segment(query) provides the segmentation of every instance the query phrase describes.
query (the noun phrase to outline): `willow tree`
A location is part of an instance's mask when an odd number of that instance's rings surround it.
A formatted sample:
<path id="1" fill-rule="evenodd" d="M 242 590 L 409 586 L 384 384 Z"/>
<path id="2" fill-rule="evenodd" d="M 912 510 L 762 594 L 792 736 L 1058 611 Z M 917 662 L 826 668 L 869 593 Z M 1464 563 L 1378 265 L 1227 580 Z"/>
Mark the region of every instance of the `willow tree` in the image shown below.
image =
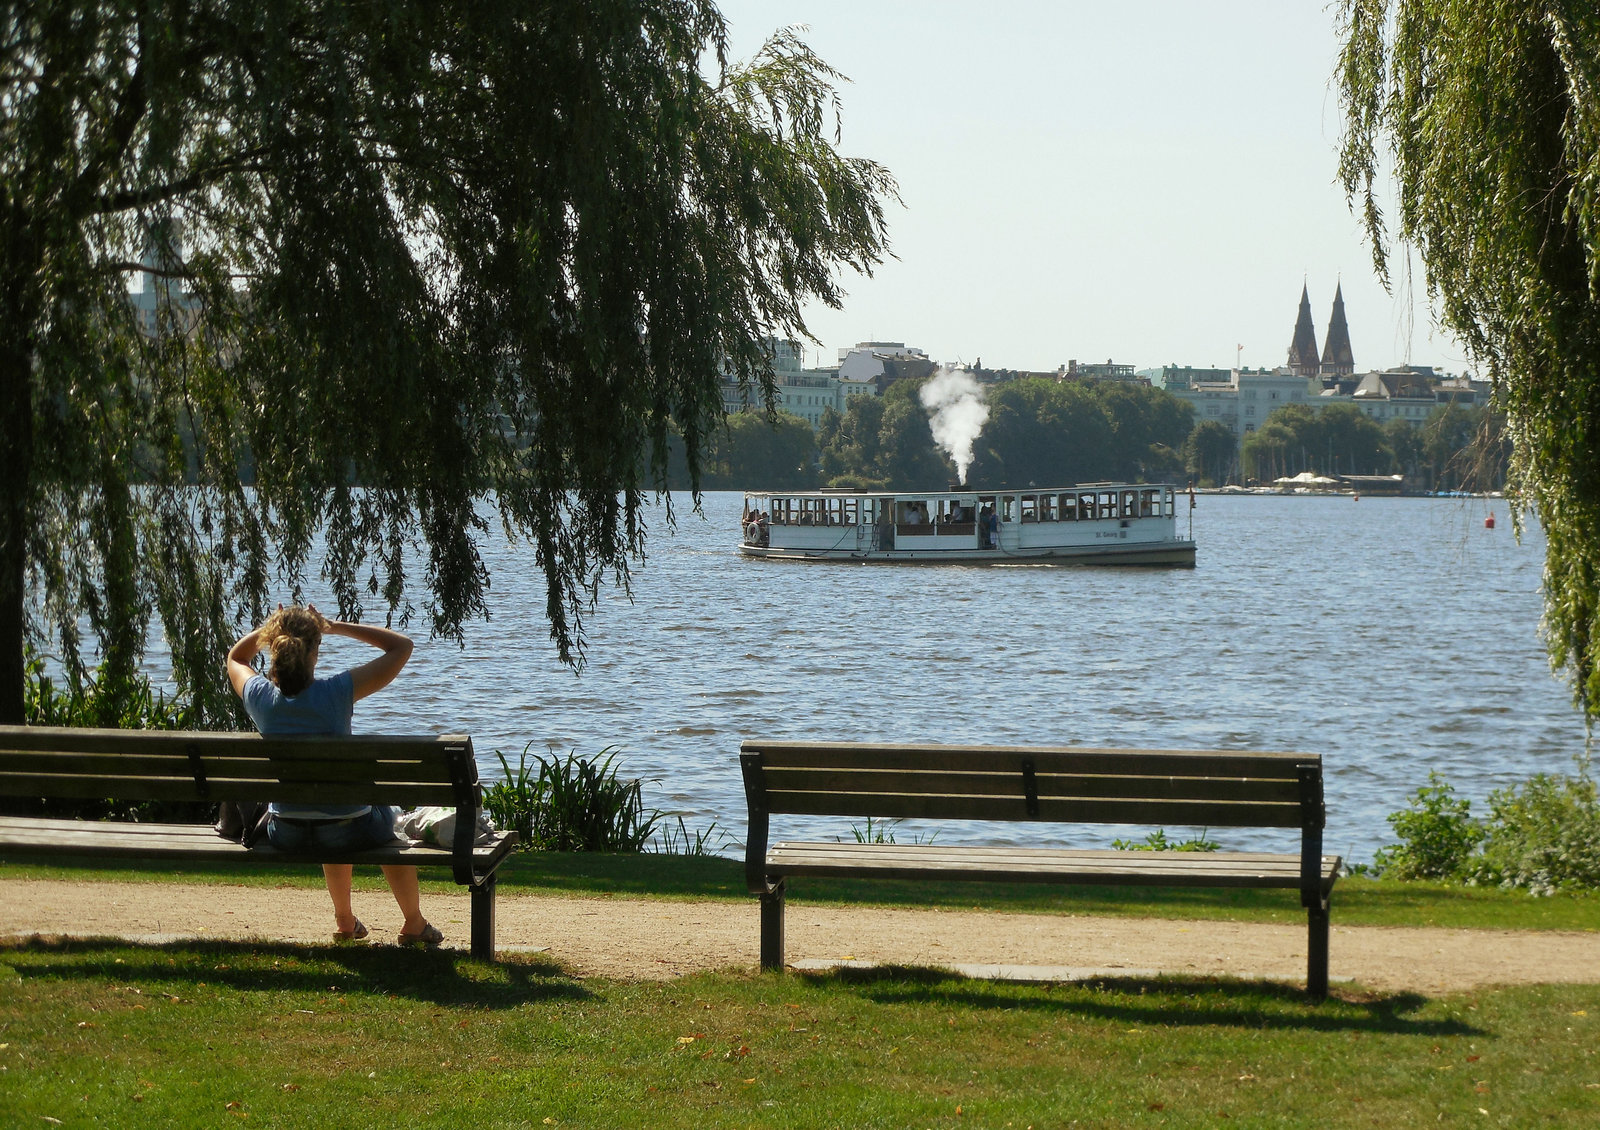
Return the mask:
<path id="1" fill-rule="evenodd" d="M 91 659 L 79 633 L 87 623 L 112 693 L 131 679 L 154 619 L 164 627 L 177 677 L 212 724 L 228 716 L 218 658 L 232 631 L 316 570 L 330 583 L 343 615 L 416 616 L 447 637 L 484 612 L 488 576 L 478 549 L 494 528 L 528 541 L 546 582 L 545 616 L 561 659 L 582 662 L 584 609 L 643 549 L 642 503 L 665 478 L 669 423 L 681 432 L 691 468 L 721 417 L 720 372 L 772 388 L 764 335 L 801 336 L 806 302 L 839 303 L 838 269 L 870 270 L 885 252 L 882 206 L 895 189 L 883 168 L 837 151 L 836 74 L 791 35 L 779 34 L 745 67 L 726 64 L 724 23 L 710 0 L 272 0 L 10 0 L 0 11 L 0 721 L 20 721 L 25 640 L 55 648 L 71 668 Z"/>
<path id="2" fill-rule="evenodd" d="M 1388 281 L 1391 239 L 1418 251 L 1443 323 L 1457 335 L 1493 382 L 1497 405 L 1505 414 L 1513 448 L 1508 490 L 1537 517 L 1547 536 L 1544 630 L 1553 665 L 1568 671 L 1585 718 L 1600 716 L 1600 10 L 1589 0 L 1343 0 L 1340 81 L 1346 124 L 1341 169 L 1344 186 L 1364 218 L 1379 273 Z M 1391 166 L 1399 214 L 1392 231 L 1379 205 L 1377 185 Z"/>

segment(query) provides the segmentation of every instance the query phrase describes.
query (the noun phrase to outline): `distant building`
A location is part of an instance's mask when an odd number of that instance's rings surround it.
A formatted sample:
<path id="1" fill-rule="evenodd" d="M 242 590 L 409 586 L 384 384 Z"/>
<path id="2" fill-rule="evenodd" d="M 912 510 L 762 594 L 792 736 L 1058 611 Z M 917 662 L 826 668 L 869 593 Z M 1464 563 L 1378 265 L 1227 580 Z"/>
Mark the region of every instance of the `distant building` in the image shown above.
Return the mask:
<path id="1" fill-rule="evenodd" d="M 1171 391 L 1187 389 L 1201 383 L 1219 383 L 1228 381 L 1231 370 L 1215 368 L 1203 368 L 1170 364 L 1157 369 L 1141 370 L 1137 374 L 1156 387 Z"/>
<path id="2" fill-rule="evenodd" d="M 814 429 L 820 424 L 822 415 L 829 406 L 843 413 L 850 397 L 857 395 L 877 395 L 877 386 L 873 380 L 855 380 L 841 377 L 838 369 L 804 368 L 804 354 L 799 342 L 769 338 L 767 343 L 773 360 L 777 409 L 805 419 Z M 735 379 L 725 375 L 722 390 L 724 411 L 729 414 L 763 407 L 758 388 L 741 389 Z"/>
<path id="3" fill-rule="evenodd" d="M 840 381 L 859 387 L 869 384 L 879 396 L 894 381 L 905 378 L 918 379 L 931 376 L 938 367 L 923 351 L 900 342 L 862 342 L 851 348 L 840 350 L 837 374 Z"/>
<path id="4" fill-rule="evenodd" d="M 1140 379 L 1135 374 L 1132 364 L 1116 364 L 1110 359 L 1103 364 L 1091 363 L 1081 363 L 1074 359 L 1067 362 L 1066 366 L 1058 370 L 1058 375 L 1065 379 L 1072 380 L 1077 379 L 1124 380 L 1131 381 Z"/>
<path id="5" fill-rule="evenodd" d="M 148 337 L 156 337 L 164 333 L 186 333 L 199 318 L 199 300 L 181 281 L 183 228 L 181 219 L 171 219 L 152 226 L 147 236 L 146 245 L 140 259 L 141 271 L 138 289 L 129 295 L 140 332 Z"/>
<path id="6" fill-rule="evenodd" d="M 1326 379 L 1348 376 L 1354 373 L 1355 368 L 1342 297 L 1342 285 L 1338 283 L 1320 365 L 1320 376 Z"/>
<path id="7" fill-rule="evenodd" d="M 1186 388 L 1167 387 L 1170 393 L 1194 407 L 1195 421 L 1214 420 L 1226 424 L 1242 444 L 1243 437 L 1257 428 L 1276 408 L 1293 403 L 1314 404 L 1318 398 L 1319 387 L 1315 378 L 1300 376 L 1286 366 L 1273 369 L 1238 369 L 1225 371 L 1225 379 L 1200 381 Z"/>
<path id="8" fill-rule="evenodd" d="M 1308 378 L 1320 376 L 1320 363 L 1307 287 L 1304 283 L 1296 324 L 1288 353 L 1287 366 L 1294 374 Z"/>

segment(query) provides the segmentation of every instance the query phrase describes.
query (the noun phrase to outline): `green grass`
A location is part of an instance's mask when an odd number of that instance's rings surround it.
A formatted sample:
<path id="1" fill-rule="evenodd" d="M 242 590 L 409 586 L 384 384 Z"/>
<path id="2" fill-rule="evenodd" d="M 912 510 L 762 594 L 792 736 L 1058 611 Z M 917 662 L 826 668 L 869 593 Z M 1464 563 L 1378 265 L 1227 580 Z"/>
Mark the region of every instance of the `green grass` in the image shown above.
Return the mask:
<path id="1" fill-rule="evenodd" d="M 1600 1124 L 1600 986 L 1518 988 L 1433 999 L 1341 989 L 1317 1006 L 1289 987 L 1196 979 L 1033 985 L 970 982 L 915 968 L 812 976 L 704 975 L 665 984 L 578 980 L 541 958 L 515 958 L 490 967 L 448 952 L 191 943 L 158 948 L 95 942 L 0 945 L 0 1124 L 144 1126 L 708 1127 L 1342 1126 Z"/>
<path id="2" fill-rule="evenodd" d="M 1060 888 L 1042 885 L 804 880 L 793 883 L 790 897 L 795 903 L 836 904 L 871 903 L 905 907 L 981 908 L 1004 911 L 1255 921 L 1304 921 L 1296 892 L 1074 887 Z M 1336 926 L 1359 925 L 1548 930 L 1600 930 L 1600 896 L 1567 894 L 1536 898 L 1525 892 L 1415 881 L 1403 882 L 1352 878 L 1341 881 L 1333 892 L 1333 921 Z M 723 858 L 652 854 L 630 855 L 527 853 L 512 857 L 500 870 L 502 892 L 735 900 L 748 901 L 741 862 Z M 266 865 L 175 868 L 159 864 L 38 865 L 0 860 L 0 878 L 72 878 L 137 882 L 173 881 L 320 888 L 322 878 L 315 868 Z M 441 867 L 423 870 L 425 889 L 435 892 L 458 890 Z M 369 890 L 382 887 L 375 869 L 358 869 L 357 884 Z"/>

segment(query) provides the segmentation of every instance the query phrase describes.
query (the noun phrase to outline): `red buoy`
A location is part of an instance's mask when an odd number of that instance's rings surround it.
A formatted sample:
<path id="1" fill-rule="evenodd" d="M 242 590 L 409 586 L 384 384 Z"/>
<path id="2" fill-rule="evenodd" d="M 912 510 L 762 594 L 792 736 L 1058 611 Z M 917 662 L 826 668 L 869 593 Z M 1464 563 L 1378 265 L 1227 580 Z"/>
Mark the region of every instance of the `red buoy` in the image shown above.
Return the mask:
<path id="1" fill-rule="evenodd" d="M 1493 512 L 1491 511 L 1485 520 L 1484 525 L 1486 529 L 1495 529 L 1495 517 Z"/>

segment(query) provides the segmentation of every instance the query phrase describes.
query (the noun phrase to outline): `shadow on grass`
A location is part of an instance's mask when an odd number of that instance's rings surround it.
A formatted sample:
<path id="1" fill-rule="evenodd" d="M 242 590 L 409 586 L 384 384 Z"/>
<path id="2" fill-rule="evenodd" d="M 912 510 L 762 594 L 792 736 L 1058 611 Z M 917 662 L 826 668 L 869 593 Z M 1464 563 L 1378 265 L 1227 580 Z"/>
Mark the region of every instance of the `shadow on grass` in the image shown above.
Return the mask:
<path id="1" fill-rule="evenodd" d="M 1210 978 L 1096 978 L 1091 981 L 1037 984 L 966 979 L 942 969 L 914 966 L 881 966 L 796 974 L 815 986 L 835 985 L 883 1005 L 935 1003 L 981 1009 L 1059 1012 L 1135 1025 L 1378 1033 L 1429 1038 L 1488 1035 L 1485 1030 L 1457 1019 L 1416 1017 L 1429 998 L 1416 993 L 1333 993 L 1324 1003 L 1309 1002 L 1302 987 L 1287 984 Z"/>
<path id="2" fill-rule="evenodd" d="M 149 987 L 149 991 L 183 997 L 185 985 L 214 992 L 222 988 L 239 992 L 373 994 L 441 1005 L 504 1010 L 530 1003 L 594 999 L 592 993 L 554 961 L 538 955 L 504 954 L 494 963 L 479 962 L 457 951 L 365 946 L 316 947 L 277 943 L 187 941 L 155 945 L 134 945 L 118 939 L 32 939 L 0 943 L 0 961 L 25 979 L 106 980 Z"/>

